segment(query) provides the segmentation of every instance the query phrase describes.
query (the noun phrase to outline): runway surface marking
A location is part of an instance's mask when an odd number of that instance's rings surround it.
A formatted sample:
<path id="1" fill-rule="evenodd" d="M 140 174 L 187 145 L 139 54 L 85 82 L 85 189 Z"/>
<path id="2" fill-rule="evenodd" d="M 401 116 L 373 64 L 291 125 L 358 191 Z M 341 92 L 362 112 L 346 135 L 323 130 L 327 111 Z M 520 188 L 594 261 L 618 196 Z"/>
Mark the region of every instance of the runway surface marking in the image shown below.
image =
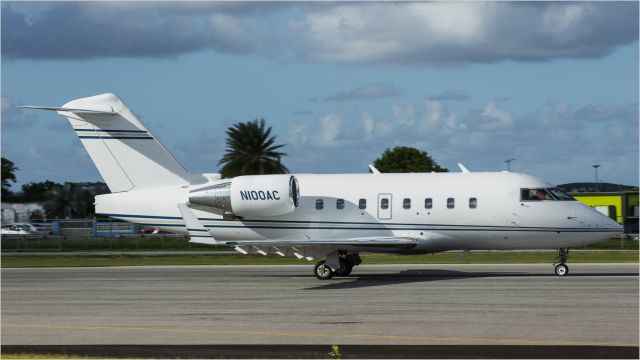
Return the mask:
<path id="1" fill-rule="evenodd" d="M 50 324 L 3 324 L 3 327 L 30 329 L 70 330 L 95 331 L 103 330 L 112 331 L 125 331 L 137 333 L 191 333 L 253 335 L 269 337 L 325 337 L 354 338 L 378 340 L 426 340 L 449 341 L 461 341 L 465 342 L 474 341 L 478 343 L 503 344 L 532 345 L 572 345 L 595 346 L 637 346 L 637 344 L 623 343 L 586 342 L 578 341 L 554 340 L 541 340 L 481 338 L 447 337 L 421 336 L 407 336 L 387 335 L 365 334 L 354 334 L 302 332 L 289 332 L 241 330 L 219 330 L 203 329 L 181 328 L 165 328 L 116 326 L 87 326 L 67 324 L 52 325 Z"/>

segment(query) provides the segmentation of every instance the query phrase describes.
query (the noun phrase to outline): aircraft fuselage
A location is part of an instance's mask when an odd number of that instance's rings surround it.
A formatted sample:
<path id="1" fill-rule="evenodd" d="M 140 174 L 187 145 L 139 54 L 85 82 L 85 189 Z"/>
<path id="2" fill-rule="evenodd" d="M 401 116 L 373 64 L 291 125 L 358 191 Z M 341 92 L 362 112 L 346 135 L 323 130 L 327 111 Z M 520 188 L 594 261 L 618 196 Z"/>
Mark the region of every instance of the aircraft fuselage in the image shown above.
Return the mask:
<path id="1" fill-rule="evenodd" d="M 359 174 L 295 174 L 300 186 L 300 204 L 293 212 L 285 215 L 247 218 L 224 218 L 221 211 L 202 206 L 194 208 L 194 213 L 217 240 L 316 239 L 335 239 L 374 236 L 398 236 L 418 239 L 417 246 L 400 252 L 434 252 L 458 249 L 467 250 L 490 249 L 552 249 L 572 247 L 604 240 L 621 231 L 617 223 L 578 201 L 552 199 L 546 200 L 527 200 L 522 198 L 522 189 L 550 189 L 553 185 L 524 174 L 504 172 L 480 173 Z M 177 233 L 186 233 L 185 225 L 175 204 L 187 201 L 188 195 L 186 187 L 170 187 L 103 195 L 96 197 L 96 209 L 98 213 Z M 374 246 L 366 251 L 377 251 Z"/>

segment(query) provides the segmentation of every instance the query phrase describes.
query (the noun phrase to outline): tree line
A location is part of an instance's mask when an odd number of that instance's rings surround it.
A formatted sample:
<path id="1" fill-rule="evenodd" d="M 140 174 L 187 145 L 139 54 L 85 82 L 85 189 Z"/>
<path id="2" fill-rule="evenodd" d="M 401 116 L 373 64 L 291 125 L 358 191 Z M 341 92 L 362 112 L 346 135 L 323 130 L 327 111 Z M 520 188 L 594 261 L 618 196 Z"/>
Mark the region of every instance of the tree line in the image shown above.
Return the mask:
<path id="1" fill-rule="evenodd" d="M 34 212 L 31 217 L 36 219 L 51 218 L 85 218 L 95 214 L 94 201 L 94 194 L 87 190 L 83 189 L 80 183 L 67 182 L 61 184 L 48 180 L 41 182 L 32 182 L 22 185 L 21 191 L 16 192 L 10 191 L 11 182 L 16 182 L 16 177 L 15 173 L 18 169 L 13 162 L 2 156 L 2 202 L 29 203 L 40 203 L 44 209 L 44 213 Z"/>
<path id="2" fill-rule="evenodd" d="M 225 153 L 218 163 L 220 174 L 224 179 L 244 175 L 277 174 L 289 173 L 289 169 L 281 161 L 287 154 L 281 151 L 285 145 L 277 143 L 276 136 L 272 134 L 272 127 L 267 127 L 264 118 L 235 124 L 226 130 L 226 144 Z M 46 217 L 77 218 L 84 218 L 95 214 L 93 194 L 77 183 L 67 182 L 60 184 L 48 180 L 43 182 L 32 182 L 22 185 L 20 192 L 11 192 L 11 184 L 16 182 L 16 171 L 20 169 L 11 161 L 2 156 L 2 201 L 11 202 L 37 202 L 43 205 Z M 391 149 L 386 149 L 382 155 L 373 161 L 373 165 L 382 173 L 423 172 L 447 172 L 448 170 L 440 166 L 424 151 L 412 147 L 398 146 Z"/>

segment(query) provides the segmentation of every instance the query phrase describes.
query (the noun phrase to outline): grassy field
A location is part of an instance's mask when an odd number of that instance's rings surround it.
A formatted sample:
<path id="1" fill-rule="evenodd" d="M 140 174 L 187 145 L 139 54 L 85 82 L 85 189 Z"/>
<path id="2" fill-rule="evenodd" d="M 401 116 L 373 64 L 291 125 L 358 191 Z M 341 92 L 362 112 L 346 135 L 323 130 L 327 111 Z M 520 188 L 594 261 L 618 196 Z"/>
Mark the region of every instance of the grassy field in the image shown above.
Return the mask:
<path id="1" fill-rule="evenodd" d="M 1 243 L 2 252 L 32 252 L 87 251 L 160 251 L 165 250 L 170 251 L 221 250 L 228 250 L 228 247 L 193 243 L 189 243 L 185 238 L 172 236 L 143 236 L 110 238 L 66 237 L 52 236 L 41 238 L 17 238 L 3 235 Z M 625 250 L 638 250 L 639 242 L 626 239 L 613 238 L 606 241 L 576 249 Z"/>
<path id="2" fill-rule="evenodd" d="M 92 266 L 132 266 L 155 265 L 302 265 L 315 263 L 291 257 L 252 255 L 187 255 L 155 256 L 73 257 L 50 257 L 40 256 L 14 257 L 2 256 L 2 268 L 31 267 L 69 267 Z M 553 263 L 555 256 L 553 252 L 473 252 L 462 258 L 459 252 L 448 252 L 435 254 L 421 255 L 362 254 L 364 264 L 473 264 L 508 263 Z M 638 251 L 572 251 L 568 262 L 573 263 L 639 262 Z"/>
<path id="3" fill-rule="evenodd" d="M 42 354 L 21 353 L 19 354 L 4 354 L 4 353 L 0 355 L 0 359 L 107 359 L 100 357 L 90 357 L 74 355 L 64 355 Z"/>
<path id="4" fill-rule="evenodd" d="M 228 247 L 194 243 L 188 242 L 186 238 L 173 236 L 144 236 L 103 238 L 91 237 L 73 237 L 51 236 L 39 238 L 24 238 L 7 236 L 3 236 L 1 244 L 3 252 L 39 252 L 48 251 L 52 252 L 63 251 L 153 251 L 157 250 L 184 251 L 227 249 Z"/>

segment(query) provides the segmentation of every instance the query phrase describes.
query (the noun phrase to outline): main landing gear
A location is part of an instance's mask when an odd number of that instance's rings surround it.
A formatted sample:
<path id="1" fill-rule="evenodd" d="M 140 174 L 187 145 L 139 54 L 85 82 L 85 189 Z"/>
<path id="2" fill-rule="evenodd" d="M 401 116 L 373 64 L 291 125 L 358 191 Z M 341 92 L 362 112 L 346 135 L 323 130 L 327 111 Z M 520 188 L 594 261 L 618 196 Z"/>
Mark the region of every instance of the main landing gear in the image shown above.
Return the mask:
<path id="1" fill-rule="evenodd" d="M 353 267 L 359 265 L 362 261 L 358 254 L 349 254 L 341 252 L 339 253 L 333 253 L 328 255 L 326 260 L 321 261 L 316 264 L 314 268 L 314 275 L 321 280 L 326 280 L 330 279 L 334 276 L 349 276 L 353 269 Z"/>
<path id="2" fill-rule="evenodd" d="M 566 263 L 569 253 L 569 249 L 567 248 L 560 248 L 555 259 L 561 262 L 558 264 L 554 264 L 555 266 L 555 274 L 559 276 L 565 276 L 569 273 L 569 269 Z"/>

